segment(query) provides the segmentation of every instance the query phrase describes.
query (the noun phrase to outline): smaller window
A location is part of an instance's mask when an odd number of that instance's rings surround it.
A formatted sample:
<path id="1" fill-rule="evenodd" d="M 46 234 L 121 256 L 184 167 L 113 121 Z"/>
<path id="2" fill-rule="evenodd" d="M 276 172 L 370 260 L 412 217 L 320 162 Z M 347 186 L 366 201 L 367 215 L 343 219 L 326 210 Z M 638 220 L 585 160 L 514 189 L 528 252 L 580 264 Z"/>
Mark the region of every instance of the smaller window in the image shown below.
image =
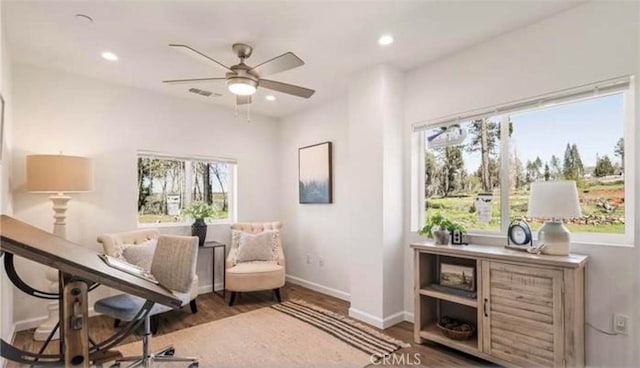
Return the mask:
<path id="1" fill-rule="evenodd" d="M 216 216 L 210 221 L 230 221 L 233 217 L 233 195 L 235 164 L 226 161 L 161 157 L 139 153 L 138 160 L 138 224 L 182 224 L 190 222 L 182 214 L 182 210 L 193 202 L 203 202 L 213 206 L 216 211 Z"/>

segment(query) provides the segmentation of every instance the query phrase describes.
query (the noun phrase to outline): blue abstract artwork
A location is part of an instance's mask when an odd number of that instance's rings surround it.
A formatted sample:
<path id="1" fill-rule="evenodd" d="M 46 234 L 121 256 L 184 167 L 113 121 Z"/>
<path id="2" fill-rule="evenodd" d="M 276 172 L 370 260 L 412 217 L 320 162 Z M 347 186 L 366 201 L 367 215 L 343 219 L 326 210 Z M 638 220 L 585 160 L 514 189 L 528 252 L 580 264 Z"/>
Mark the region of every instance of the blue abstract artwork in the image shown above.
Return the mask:
<path id="1" fill-rule="evenodd" d="M 324 142 L 318 144 L 300 148 L 299 151 L 299 203 L 303 204 L 320 203 L 332 203 L 332 175 L 331 150 L 332 146 L 331 142 Z"/>

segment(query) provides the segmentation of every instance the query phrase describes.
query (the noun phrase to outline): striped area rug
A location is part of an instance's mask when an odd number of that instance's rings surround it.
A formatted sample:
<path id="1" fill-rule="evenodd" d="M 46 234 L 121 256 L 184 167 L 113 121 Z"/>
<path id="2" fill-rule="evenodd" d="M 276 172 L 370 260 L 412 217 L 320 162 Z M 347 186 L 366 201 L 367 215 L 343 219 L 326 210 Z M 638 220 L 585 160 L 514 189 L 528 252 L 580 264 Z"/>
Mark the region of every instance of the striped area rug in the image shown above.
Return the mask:
<path id="1" fill-rule="evenodd" d="M 311 325 L 360 350 L 370 355 L 385 356 L 394 352 L 401 348 L 410 346 L 409 344 L 391 337 L 359 322 L 354 321 L 344 316 L 327 310 L 301 300 L 291 299 L 291 300 L 271 306 L 271 308 L 296 318 Z"/>

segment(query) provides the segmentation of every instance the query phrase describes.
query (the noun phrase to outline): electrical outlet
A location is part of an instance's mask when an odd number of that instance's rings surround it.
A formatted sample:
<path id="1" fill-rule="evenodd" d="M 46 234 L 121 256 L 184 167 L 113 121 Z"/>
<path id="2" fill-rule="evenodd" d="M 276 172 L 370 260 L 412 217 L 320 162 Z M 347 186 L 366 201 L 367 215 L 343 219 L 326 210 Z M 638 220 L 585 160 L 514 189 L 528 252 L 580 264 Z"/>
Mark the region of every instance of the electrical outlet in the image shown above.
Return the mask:
<path id="1" fill-rule="evenodd" d="M 614 332 L 619 333 L 617 334 L 628 335 L 629 333 L 629 318 L 627 315 L 619 314 L 614 314 L 613 319 L 613 326 Z"/>
<path id="2" fill-rule="evenodd" d="M 323 258 L 319 258 L 319 265 L 320 267 L 324 267 L 324 260 Z"/>
<path id="3" fill-rule="evenodd" d="M 312 264 L 312 258 L 310 254 L 307 254 L 306 257 L 306 263 L 308 264 Z"/>

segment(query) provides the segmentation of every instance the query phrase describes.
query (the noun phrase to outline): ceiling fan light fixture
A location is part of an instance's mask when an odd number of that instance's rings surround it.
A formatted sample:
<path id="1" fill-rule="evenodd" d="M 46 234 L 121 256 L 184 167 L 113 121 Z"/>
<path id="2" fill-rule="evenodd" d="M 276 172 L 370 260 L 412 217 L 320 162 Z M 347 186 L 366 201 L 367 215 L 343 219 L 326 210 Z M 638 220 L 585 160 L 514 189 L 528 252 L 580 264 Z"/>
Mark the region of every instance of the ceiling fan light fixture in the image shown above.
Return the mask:
<path id="1" fill-rule="evenodd" d="M 249 78 L 238 77 L 234 77 L 227 80 L 227 85 L 230 92 L 236 95 L 243 96 L 248 96 L 252 95 L 256 92 L 257 86 L 257 82 Z"/>

